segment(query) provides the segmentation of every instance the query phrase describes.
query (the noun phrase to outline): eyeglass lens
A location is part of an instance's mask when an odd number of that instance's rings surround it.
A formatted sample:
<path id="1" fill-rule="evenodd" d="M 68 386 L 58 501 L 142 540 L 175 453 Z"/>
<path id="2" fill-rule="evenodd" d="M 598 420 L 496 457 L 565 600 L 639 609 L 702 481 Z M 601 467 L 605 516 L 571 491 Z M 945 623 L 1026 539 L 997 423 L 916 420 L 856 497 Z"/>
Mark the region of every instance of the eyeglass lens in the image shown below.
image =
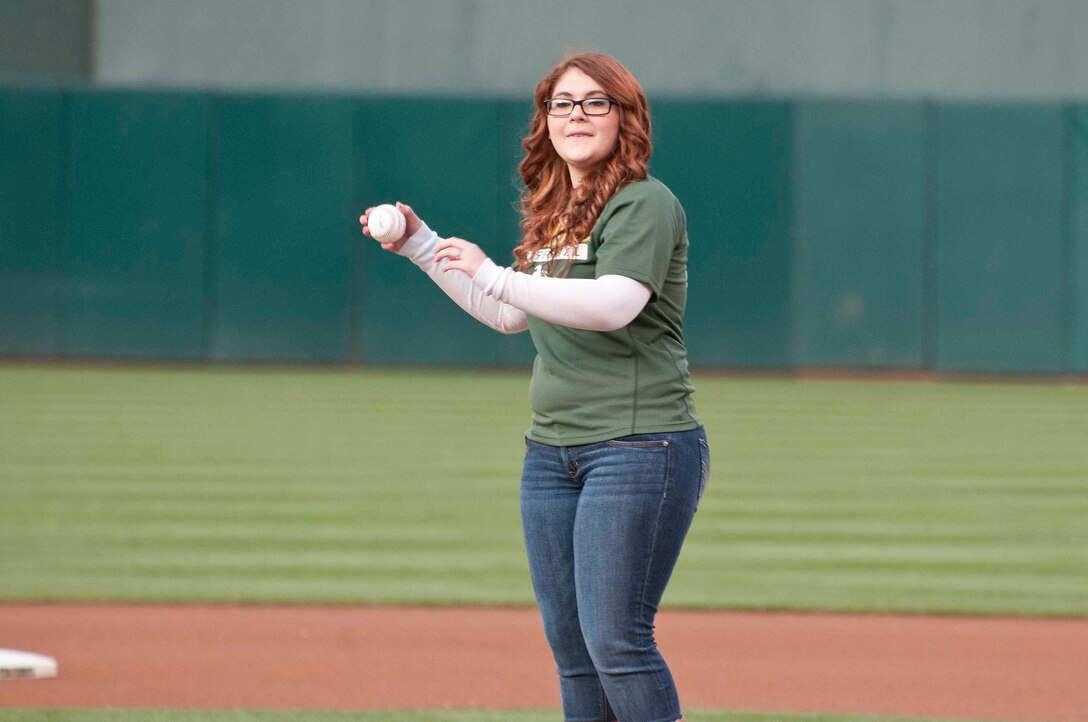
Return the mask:
<path id="1" fill-rule="evenodd" d="M 580 106 L 586 115 L 607 115 L 613 103 L 609 98 L 588 98 L 578 101 L 567 99 L 551 99 L 545 103 L 548 114 L 558 116 L 567 116 L 571 114 L 576 106 Z"/>

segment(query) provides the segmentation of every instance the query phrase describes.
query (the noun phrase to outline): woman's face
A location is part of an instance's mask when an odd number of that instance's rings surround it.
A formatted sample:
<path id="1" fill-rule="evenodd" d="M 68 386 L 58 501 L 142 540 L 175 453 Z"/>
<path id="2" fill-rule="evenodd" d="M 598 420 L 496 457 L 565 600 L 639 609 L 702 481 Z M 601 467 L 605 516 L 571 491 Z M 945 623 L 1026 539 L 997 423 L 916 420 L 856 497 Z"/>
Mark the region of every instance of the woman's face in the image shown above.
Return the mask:
<path id="1" fill-rule="evenodd" d="M 618 106 L 611 106 L 607 115 L 587 115 L 581 106 L 575 106 L 569 116 L 547 116 L 549 137 L 557 153 L 567 164 L 573 185 L 577 186 L 584 175 L 611 156 L 617 144 L 621 112 Z M 608 97 L 596 81 L 577 68 L 570 68 L 560 77 L 551 93 L 551 97 L 578 101 L 593 97 Z"/>

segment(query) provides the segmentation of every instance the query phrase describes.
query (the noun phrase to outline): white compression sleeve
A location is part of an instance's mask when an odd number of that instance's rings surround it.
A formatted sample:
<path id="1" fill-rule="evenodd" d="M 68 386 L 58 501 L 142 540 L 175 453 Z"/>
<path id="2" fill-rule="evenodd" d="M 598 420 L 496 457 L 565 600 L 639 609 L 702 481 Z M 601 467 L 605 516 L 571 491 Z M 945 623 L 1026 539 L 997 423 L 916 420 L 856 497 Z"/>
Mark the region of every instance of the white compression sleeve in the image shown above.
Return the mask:
<path id="1" fill-rule="evenodd" d="M 483 290 L 488 296 L 522 310 L 528 314 L 549 322 L 579 329 L 597 331 L 614 331 L 626 326 L 639 314 L 651 297 L 651 289 L 641 282 L 622 275 L 606 275 L 593 279 L 552 278 L 532 276 L 499 266 L 487 258 L 472 279 L 472 283 Z"/>
<path id="2" fill-rule="evenodd" d="M 443 272 L 446 261 L 434 262 L 435 250 L 439 240 L 438 235 L 424 224 L 401 247 L 399 254 L 408 258 L 421 269 L 459 306 L 479 321 L 500 332 L 510 334 L 526 330 L 528 325 L 525 313 L 517 308 L 490 297 L 461 272 Z"/>

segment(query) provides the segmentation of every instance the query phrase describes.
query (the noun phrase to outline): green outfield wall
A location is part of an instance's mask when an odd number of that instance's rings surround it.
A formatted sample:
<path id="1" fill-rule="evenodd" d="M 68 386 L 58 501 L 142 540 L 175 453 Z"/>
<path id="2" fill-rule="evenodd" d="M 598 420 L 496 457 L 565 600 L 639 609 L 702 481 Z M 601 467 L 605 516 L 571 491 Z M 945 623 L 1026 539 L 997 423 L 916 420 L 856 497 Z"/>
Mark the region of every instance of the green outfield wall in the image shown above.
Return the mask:
<path id="1" fill-rule="evenodd" d="M 356 217 L 368 205 L 397 198 L 409 203 L 440 233 L 475 240 L 503 264 L 518 236 L 516 166 L 531 109 L 523 102 L 505 100 L 7 88 L 0 94 L 0 356 L 397 364 L 523 365 L 533 354 L 527 335 L 503 336 L 482 327 L 452 304 L 419 271 L 360 236 Z M 693 364 L 705 367 L 834 367 L 1030 373 L 1088 373 L 1088 107 L 1056 104 L 981 105 L 892 102 L 742 102 L 670 100 L 654 103 L 654 173 L 672 187 L 687 209 L 691 242 L 690 301 L 686 327 Z"/>
<path id="2" fill-rule="evenodd" d="M 1066 185 L 1069 189 L 1068 203 L 1070 240 L 1068 248 L 1069 323 L 1071 339 L 1072 369 L 1081 372 L 1088 372 L 1088 189 L 1088 111 L 1088 107 L 1068 108 L 1066 131 L 1071 152 L 1065 157 L 1070 169 Z"/>
<path id="3" fill-rule="evenodd" d="M 62 285 L 61 260 L 66 251 L 68 178 L 68 95 L 46 92 L 5 92 L 0 95 L 0 244 L 0 349 L 7 355 L 51 355 L 60 352 L 61 320 L 65 289 Z"/>
<path id="4" fill-rule="evenodd" d="M 873 104 L 810 104 L 796 108 L 793 226 L 790 266 L 793 362 L 811 366 L 848 366 L 857 365 L 918 368 L 932 363 L 926 320 L 927 289 L 925 284 L 927 152 L 926 111 L 921 105 Z"/>
<path id="5" fill-rule="evenodd" d="M 689 301 L 686 327 L 692 361 L 696 364 L 724 366 L 782 367 L 790 365 L 790 252 L 792 112 L 786 103 L 752 103 L 740 104 L 680 102 L 655 106 L 655 154 L 651 170 L 669 184 L 686 207 L 691 245 L 689 269 Z"/>
<path id="6" fill-rule="evenodd" d="M 1066 212 L 1064 119 L 1061 107 L 1016 108 L 956 107 L 939 108 L 936 138 L 936 225 L 937 365 L 942 368 L 992 369 L 1002 371 L 1060 371 L 1069 366 L 1069 277 L 1071 270 Z"/>

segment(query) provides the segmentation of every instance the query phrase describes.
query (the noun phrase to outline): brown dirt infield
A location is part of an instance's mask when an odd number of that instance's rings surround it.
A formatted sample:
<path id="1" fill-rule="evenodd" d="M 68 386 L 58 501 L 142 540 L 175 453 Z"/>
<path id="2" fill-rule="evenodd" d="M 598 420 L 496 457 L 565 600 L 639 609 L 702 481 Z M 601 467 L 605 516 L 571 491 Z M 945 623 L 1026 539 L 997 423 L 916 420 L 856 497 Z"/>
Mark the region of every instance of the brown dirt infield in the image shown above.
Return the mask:
<path id="1" fill-rule="evenodd" d="M 0 707 L 295 708 L 328 709 L 481 708 L 559 708 L 554 670 L 535 609 L 188 605 L 36 605 L 0 604 L 0 646 L 56 656 L 61 674 L 56 680 L 9 680 L 0 682 Z M 1088 721 L 1088 619 L 1037 619 L 665 611 L 659 615 L 657 637 L 676 675 L 685 707 L 891 715 L 999 720 Z"/>

